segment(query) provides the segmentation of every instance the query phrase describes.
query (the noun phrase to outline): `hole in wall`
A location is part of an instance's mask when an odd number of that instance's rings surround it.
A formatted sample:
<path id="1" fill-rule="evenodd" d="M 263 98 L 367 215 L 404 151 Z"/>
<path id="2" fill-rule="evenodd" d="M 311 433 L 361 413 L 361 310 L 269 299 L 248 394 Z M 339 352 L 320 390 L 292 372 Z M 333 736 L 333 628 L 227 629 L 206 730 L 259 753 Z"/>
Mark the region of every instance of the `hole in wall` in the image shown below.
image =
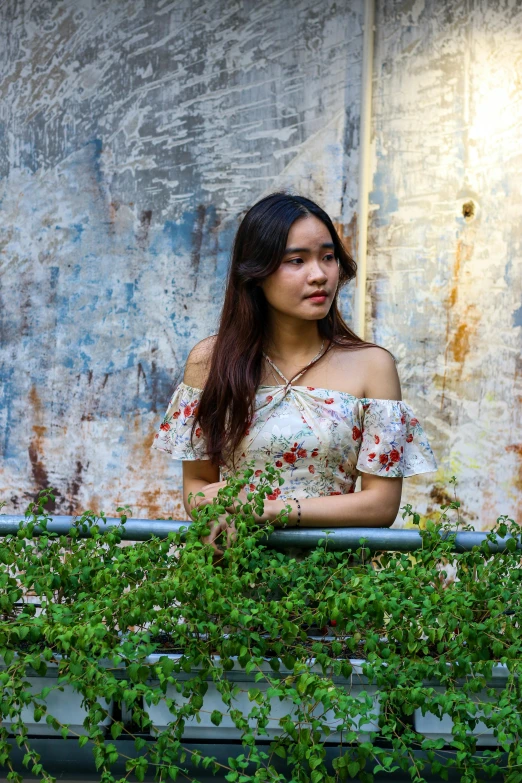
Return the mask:
<path id="1" fill-rule="evenodd" d="M 475 205 L 473 201 L 474 200 L 470 200 L 465 202 L 462 206 L 462 214 L 465 219 L 472 219 L 475 215 Z"/>

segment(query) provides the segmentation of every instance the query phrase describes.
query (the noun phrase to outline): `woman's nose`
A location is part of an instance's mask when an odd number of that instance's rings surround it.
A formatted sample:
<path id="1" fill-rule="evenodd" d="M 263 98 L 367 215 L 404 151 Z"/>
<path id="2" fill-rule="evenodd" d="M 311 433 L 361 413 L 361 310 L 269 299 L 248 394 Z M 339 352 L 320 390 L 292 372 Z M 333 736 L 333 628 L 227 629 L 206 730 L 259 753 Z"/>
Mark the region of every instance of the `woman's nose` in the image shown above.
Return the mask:
<path id="1" fill-rule="evenodd" d="M 326 271 L 322 267 L 319 262 L 313 262 L 310 270 L 309 271 L 309 281 L 327 281 L 327 276 Z"/>

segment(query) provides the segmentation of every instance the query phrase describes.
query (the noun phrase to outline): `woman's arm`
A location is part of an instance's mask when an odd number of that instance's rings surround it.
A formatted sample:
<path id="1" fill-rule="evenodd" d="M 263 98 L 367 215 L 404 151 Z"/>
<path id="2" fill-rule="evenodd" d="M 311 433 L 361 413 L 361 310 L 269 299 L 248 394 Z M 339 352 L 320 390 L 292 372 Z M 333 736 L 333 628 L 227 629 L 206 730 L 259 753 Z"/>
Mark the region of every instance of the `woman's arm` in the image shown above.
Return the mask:
<path id="1" fill-rule="evenodd" d="M 361 472 L 361 491 L 345 495 L 325 496 L 300 499 L 301 511 L 300 527 L 390 527 L 395 520 L 400 506 L 403 479 L 378 476 Z M 377 347 L 366 349 L 364 396 L 368 398 L 395 400 L 401 400 L 401 392 L 400 383 L 394 359 L 387 351 Z M 268 521 L 273 521 L 276 516 L 284 507 L 286 502 L 279 500 L 265 500 L 265 514 Z M 292 510 L 289 516 L 289 526 L 295 526 L 297 519 L 297 507 L 295 501 L 289 500 Z"/>
<path id="2" fill-rule="evenodd" d="M 207 485 L 219 482 L 219 467 L 212 464 L 210 460 L 201 460 L 191 461 L 183 461 L 183 503 L 186 512 L 191 519 L 190 511 L 195 508 L 195 498 L 190 505 L 187 496 L 192 493 L 196 494 L 204 489 Z M 215 336 L 211 336 L 202 340 L 194 346 L 189 354 L 185 367 L 183 382 L 189 386 L 199 389 L 203 389 L 207 379 L 215 340 Z"/>
<path id="3" fill-rule="evenodd" d="M 395 520 L 400 504 L 403 478 L 385 478 L 362 473 L 361 491 L 345 495 L 328 496 L 300 499 L 301 511 L 300 527 L 390 527 Z M 266 520 L 272 522 L 287 503 L 293 507 L 289 515 L 288 526 L 295 526 L 297 519 L 297 507 L 294 500 L 286 501 L 279 500 L 265 500 L 264 508 Z"/>
<path id="4" fill-rule="evenodd" d="M 183 505 L 188 516 L 192 519 L 191 512 L 201 500 L 201 498 L 194 498 L 189 504 L 188 497 L 191 493 L 195 495 L 199 492 L 203 491 L 209 485 L 219 482 L 219 468 L 213 465 L 210 460 L 202 460 L 194 461 L 183 461 L 182 469 L 183 475 Z M 224 487 L 226 482 L 222 482 Z"/>

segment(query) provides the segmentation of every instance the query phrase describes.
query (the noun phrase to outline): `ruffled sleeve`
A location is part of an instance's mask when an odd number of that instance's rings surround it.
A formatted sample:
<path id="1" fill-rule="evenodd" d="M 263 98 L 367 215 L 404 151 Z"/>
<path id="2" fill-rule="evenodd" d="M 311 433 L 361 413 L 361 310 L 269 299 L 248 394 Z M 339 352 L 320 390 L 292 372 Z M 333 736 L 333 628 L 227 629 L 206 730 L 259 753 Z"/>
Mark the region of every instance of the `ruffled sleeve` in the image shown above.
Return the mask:
<path id="1" fill-rule="evenodd" d="M 359 401 L 362 439 L 356 466 L 359 472 L 391 477 L 406 477 L 436 470 L 437 464 L 424 430 L 410 407 L 403 401 L 364 398 Z"/>
<path id="2" fill-rule="evenodd" d="M 185 460 L 198 460 L 209 459 L 206 450 L 206 443 L 200 427 L 196 427 L 191 444 L 191 431 L 202 390 L 189 386 L 182 382 L 176 387 L 162 421 L 152 443 L 152 448 L 167 452 L 171 455 L 172 459 Z"/>

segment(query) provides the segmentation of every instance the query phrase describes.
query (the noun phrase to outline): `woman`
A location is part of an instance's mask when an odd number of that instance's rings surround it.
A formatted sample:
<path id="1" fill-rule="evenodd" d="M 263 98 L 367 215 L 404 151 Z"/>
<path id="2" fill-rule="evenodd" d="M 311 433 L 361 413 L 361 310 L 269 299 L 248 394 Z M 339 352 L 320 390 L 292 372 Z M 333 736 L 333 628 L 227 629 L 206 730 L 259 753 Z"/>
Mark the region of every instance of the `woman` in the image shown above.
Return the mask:
<path id="1" fill-rule="evenodd" d="M 410 407 L 401 400 L 401 390 L 394 358 L 388 350 L 361 339 L 348 328 L 337 307 L 338 290 L 355 276 L 357 266 L 344 247 L 329 217 L 314 201 L 298 196 L 275 192 L 256 203 L 245 215 L 236 234 L 218 333 L 197 343 L 187 359 L 183 381 L 175 390 L 153 445 L 183 461 L 183 499 L 187 513 L 200 504 L 211 503 L 232 472 L 254 458 L 256 471 L 249 489 L 253 489 L 268 459 L 281 469 L 285 483 L 266 498 L 262 521 L 272 521 L 289 502 L 292 507 L 288 525 L 323 527 L 348 526 L 391 526 L 399 510 L 403 477 L 435 470 L 436 462 L 424 432 Z M 225 530 L 229 544 L 235 531 L 223 518 L 206 539 L 217 551 L 216 538 Z M 360 492 L 353 493 L 358 475 L 362 475 Z M 189 493 L 205 495 L 188 503 Z"/>

